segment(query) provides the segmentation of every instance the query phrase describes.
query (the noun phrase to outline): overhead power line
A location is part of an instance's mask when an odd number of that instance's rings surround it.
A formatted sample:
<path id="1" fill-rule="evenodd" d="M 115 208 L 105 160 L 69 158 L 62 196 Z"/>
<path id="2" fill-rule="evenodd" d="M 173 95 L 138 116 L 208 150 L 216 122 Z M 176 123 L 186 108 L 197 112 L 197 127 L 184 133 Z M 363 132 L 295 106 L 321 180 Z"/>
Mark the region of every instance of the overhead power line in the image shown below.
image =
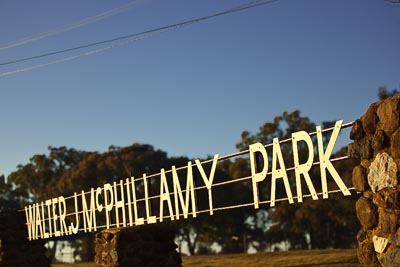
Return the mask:
<path id="1" fill-rule="evenodd" d="M 112 16 L 114 16 L 125 11 L 126 11 L 134 6 L 138 0 L 134 0 L 126 4 L 98 14 L 84 19 L 72 24 L 66 25 L 60 28 L 41 33 L 36 35 L 19 40 L 0 47 L 0 51 L 16 47 L 22 45 L 26 44 L 46 38 L 52 36 L 88 25 Z"/>
<path id="2" fill-rule="evenodd" d="M 227 10 L 217 13 L 199 18 L 193 19 L 178 23 L 149 30 L 143 31 L 138 33 L 134 33 L 114 38 L 82 45 L 61 50 L 46 53 L 34 56 L 28 57 L 0 63 L 0 66 L 3 66 L 17 63 L 32 60 L 51 56 L 65 53 L 73 51 L 91 47 L 104 44 L 118 41 L 131 38 L 155 33 L 162 31 L 166 31 L 175 29 L 186 26 L 213 18 L 248 9 L 268 4 L 279 1 L 280 0 L 267 0 L 269 1 L 261 0 L 255 0 Z M 0 78 L 2 75 L 0 73 Z"/>
<path id="3" fill-rule="evenodd" d="M 118 47 L 124 46 L 134 42 L 149 38 L 155 35 L 163 33 L 165 31 L 155 33 L 137 37 L 137 38 L 129 40 L 124 42 L 93 50 L 76 55 L 71 56 L 48 62 L 28 67 L 10 71 L 0 73 L 0 77 L 2 77 L 18 73 L 32 70 L 48 66 L 55 64 L 69 61 L 83 57 L 95 54 L 111 49 Z"/>

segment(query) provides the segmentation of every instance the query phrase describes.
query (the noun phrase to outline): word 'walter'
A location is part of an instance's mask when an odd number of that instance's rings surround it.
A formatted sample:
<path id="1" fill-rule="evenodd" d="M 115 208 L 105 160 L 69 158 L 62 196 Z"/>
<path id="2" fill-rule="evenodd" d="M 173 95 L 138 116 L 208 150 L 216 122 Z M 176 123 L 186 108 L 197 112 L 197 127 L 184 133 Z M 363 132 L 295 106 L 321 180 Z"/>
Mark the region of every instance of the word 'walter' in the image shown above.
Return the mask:
<path id="1" fill-rule="evenodd" d="M 25 207 L 26 222 L 29 240 L 57 237 L 76 234 L 81 230 L 86 232 L 97 231 L 97 214 L 104 213 L 107 228 L 131 226 L 161 222 L 166 218 L 172 221 L 188 217 L 190 213 L 193 218 L 197 216 L 196 190 L 193 175 L 194 168 L 201 175 L 208 197 L 208 214 L 213 215 L 213 194 L 212 190 L 217 163 L 219 158 L 218 153 L 211 161 L 212 165 L 210 170 L 205 170 L 202 163 L 196 159 L 194 164 L 189 161 L 186 168 L 186 187 L 182 188 L 177 169 L 173 165 L 170 171 L 161 170 L 159 175 L 160 179 L 160 188 L 158 197 L 149 196 L 148 179 L 145 173 L 141 179 L 130 178 L 102 186 L 87 192 L 75 193 L 73 197 L 65 198 L 61 196 Z M 279 141 L 276 137 L 272 145 L 272 166 L 270 171 L 268 154 L 265 146 L 259 142 L 249 146 L 249 151 L 254 204 L 254 208 L 259 208 L 260 202 L 258 187 L 270 173 L 271 185 L 270 206 L 275 207 L 276 181 L 282 178 L 289 203 L 294 203 L 293 197 Z M 302 202 L 301 175 L 303 177 L 313 199 L 319 199 L 310 177 L 309 172 L 314 162 L 314 149 L 312 140 L 309 134 L 303 130 L 292 134 L 293 160 L 298 202 Z M 327 170 L 345 196 L 351 194 L 330 161 L 330 157 L 342 125 L 342 121 L 337 121 L 333 130 L 328 145 L 324 151 L 321 126 L 317 126 L 316 131 L 323 199 L 328 197 L 327 179 Z M 308 149 L 307 161 L 303 163 L 299 162 L 298 142 L 304 142 Z M 159 211 L 157 215 L 153 214 L 150 202 L 159 199 Z M 142 199 L 138 198 L 138 180 L 143 184 Z M 172 174 L 172 183 L 168 183 L 167 173 Z M 67 200 L 73 200 L 74 204 L 67 208 Z M 146 211 L 139 214 L 139 210 Z"/>

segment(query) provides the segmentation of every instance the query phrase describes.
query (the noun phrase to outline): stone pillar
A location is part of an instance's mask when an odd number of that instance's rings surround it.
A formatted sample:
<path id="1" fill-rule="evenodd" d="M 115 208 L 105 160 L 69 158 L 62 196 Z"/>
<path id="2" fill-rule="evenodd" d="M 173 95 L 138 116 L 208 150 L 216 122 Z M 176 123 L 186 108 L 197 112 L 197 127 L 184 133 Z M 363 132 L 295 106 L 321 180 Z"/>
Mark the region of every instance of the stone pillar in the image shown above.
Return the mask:
<path id="1" fill-rule="evenodd" d="M 0 267 L 6 266 L 7 267 L 50 267 L 50 260 L 45 256 L 46 250 L 44 246 L 45 241 L 41 240 L 29 241 L 28 238 L 27 228 L 25 222 L 24 214 L 15 210 L 15 209 L 0 207 Z"/>
<path id="2" fill-rule="evenodd" d="M 400 166 L 400 96 L 395 96 L 372 104 L 361 118 L 355 122 L 349 136 L 354 142 L 348 146 L 349 157 L 360 159 L 360 164 L 353 169 L 352 180 L 356 191 L 360 193 L 360 197 L 356 204 L 356 213 L 361 225 L 361 229 L 357 236 L 359 246 L 357 250 L 359 261 L 365 266 L 383 266 L 388 267 L 400 266 L 400 175 L 399 171 Z"/>
<path id="3" fill-rule="evenodd" d="M 174 242 L 174 232 L 164 225 L 144 225 L 142 226 L 104 230 L 96 234 L 95 243 L 95 267 L 122 267 L 126 266 L 133 267 L 181 267 L 181 258 L 179 254 L 176 250 L 177 246 Z"/>

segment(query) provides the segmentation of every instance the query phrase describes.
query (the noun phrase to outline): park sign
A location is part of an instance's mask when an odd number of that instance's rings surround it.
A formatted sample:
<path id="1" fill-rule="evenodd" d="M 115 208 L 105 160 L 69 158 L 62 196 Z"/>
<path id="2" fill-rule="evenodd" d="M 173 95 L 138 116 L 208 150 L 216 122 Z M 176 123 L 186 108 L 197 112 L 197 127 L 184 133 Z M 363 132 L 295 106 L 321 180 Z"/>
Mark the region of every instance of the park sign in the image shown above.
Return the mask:
<path id="1" fill-rule="evenodd" d="M 272 143 L 267 145 L 256 143 L 249 145 L 249 149 L 229 156 L 221 157 L 217 154 L 210 159 L 202 162 L 198 160 L 188 162 L 186 166 L 178 168 L 174 166 L 169 170 L 161 169 L 159 173 L 154 175 L 143 174 L 140 178 L 131 177 L 78 193 L 68 197 L 60 196 L 24 207 L 29 240 L 53 238 L 77 234 L 82 231 L 91 232 L 104 228 L 129 227 L 163 222 L 165 220 L 174 221 L 191 217 L 195 218 L 198 214 L 205 213 L 212 215 L 216 211 L 252 206 L 256 209 L 263 205 L 274 207 L 277 201 L 287 201 L 291 204 L 298 202 L 302 202 L 304 197 L 310 197 L 314 200 L 318 200 L 321 194 L 325 200 L 331 192 L 340 192 L 346 196 L 351 195 L 350 190 L 345 184 L 336 170 L 332 162 L 348 158 L 344 157 L 334 159 L 330 158 L 341 129 L 351 126 L 352 123 L 345 124 L 338 120 L 332 128 L 322 130 L 320 126 L 316 126 L 316 131 L 312 133 L 301 131 L 293 133 L 290 139 L 283 140 L 273 139 Z M 234 183 L 249 182 L 253 197 L 249 202 L 215 206 L 215 200 L 223 194 L 212 194 L 216 186 L 221 187 Z M 218 182 L 216 176 L 217 162 L 237 156 L 243 156 L 247 158 L 250 166 L 250 176 Z M 292 167 L 286 169 L 281 145 L 291 143 Z M 321 189 L 318 193 L 310 175 L 311 168 L 319 164 L 319 173 Z M 268 199 L 263 200 L 259 193 L 261 186 L 270 185 Z M 333 179 L 336 190 L 328 190 L 328 175 Z M 300 162 L 300 145 L 306 153 L 305 162 Z M 324 145 L 323 133 L 331 132 L 328 143 Z M 304 195 L 302 191 L 303 179 L 310 194 Z M 282 190 L 283 198 L 277 198 L 277 186 Z M 240 192 L 231 192 L 227 190 L 225 194 L 240 194 Z M 288 173 L 294 173 L 294 179 L 289 179 Z M 318 161 L 314 158 L 315 150 L 318 155 Z M 154 190 L 154 185 L 158 185 L 158 190 Z M 203 197 L 198 197 L 200 190 Z M 100 220 L 103 224 L 99 225 Z"/>

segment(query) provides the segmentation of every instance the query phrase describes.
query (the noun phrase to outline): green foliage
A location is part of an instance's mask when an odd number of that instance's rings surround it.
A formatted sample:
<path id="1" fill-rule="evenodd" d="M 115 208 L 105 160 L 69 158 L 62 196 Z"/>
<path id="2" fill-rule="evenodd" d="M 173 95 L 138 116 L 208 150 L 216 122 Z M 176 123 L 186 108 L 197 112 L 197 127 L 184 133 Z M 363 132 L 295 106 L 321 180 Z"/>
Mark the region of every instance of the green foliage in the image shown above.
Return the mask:
<path id="1" fill-rule="evenodd" d="M 400 93 L 397 89 L 393 89 L 392 91 L 389 91 L 386 86 L 382 86 L 378 88 L 378 98 L 381 100 L 383 100 L 388 98 L 392 96 Z"/>
<path id="2" fill-rule="evenodd" d="M 23 191 L 19 191 L 15 190 L 11 184 L 5 182 L 5 176 L 1 174 L 0 179 L 0 210 L 4 208 L 8 209 L 9 208 L 13 209 L 17 209 L 21 208 L 24 204 L 28 202 L 29 195 L 27 193 Z"/>
<path id="3" fill-rule="evenodd" d="M 300 117 L 300 110 L 296 110 L 290 113 L 285 112 L 280 116 L 275 117 L 272 122 L 266 122 L 259 128 L 259 132 L 253 135 L 252 135 L 247 131 L 243 131 L 241 135 L 241 141 L 236 144 L 237 149 L 242 150 L 248 149 L 248 145 L 258 142 L 265 144 L 272 143 L 273 139 L 276 138 L 282 140 L 290 137 L 291 133 L 302 130 L 307 131 L 316 127 L 307 117 Z"/>
<path id="4" fill-rule="evenodd" d="M 90 188 L 95 188 L 99 186 L 133 176 L 137 177 L 141 177 L 143 173 L 151 174 L 159 172 L 161 168 L 166 168 L 174 164 L 185 162 L 185 158 L 168 159 L 167 154 L 160 150 L 156 150 L 150 145 L 133 144 L 126 147 L 117 147 L 111 146 L 107 152 L 101 153 L 94 152 L 86 154 L 75 167 L 63 173 L 60 178 L 56 186 L 60 192 L 69 195 L 78 190 L 86 190 Z"/>
<path id="5" fill-rule="evenodd" d="M 60 192 L 57 188 L 57 184 L 63 174 L 79 163 L 88 153 L 83 151 L 79 151 L 72 148 L 68 149 L 64 147 L 55 148 L 50 146 L 48 155 L 35 155 L 31 158 L 29 163 L 25 165 L 18 165 L 17 170 L 11 173 L 8 177 L 7 182 L 16 186 L 15 190 L 18 192 L 31 194 L 32 198 L 32 202 L 45 200 L 56 196 Z"/>

